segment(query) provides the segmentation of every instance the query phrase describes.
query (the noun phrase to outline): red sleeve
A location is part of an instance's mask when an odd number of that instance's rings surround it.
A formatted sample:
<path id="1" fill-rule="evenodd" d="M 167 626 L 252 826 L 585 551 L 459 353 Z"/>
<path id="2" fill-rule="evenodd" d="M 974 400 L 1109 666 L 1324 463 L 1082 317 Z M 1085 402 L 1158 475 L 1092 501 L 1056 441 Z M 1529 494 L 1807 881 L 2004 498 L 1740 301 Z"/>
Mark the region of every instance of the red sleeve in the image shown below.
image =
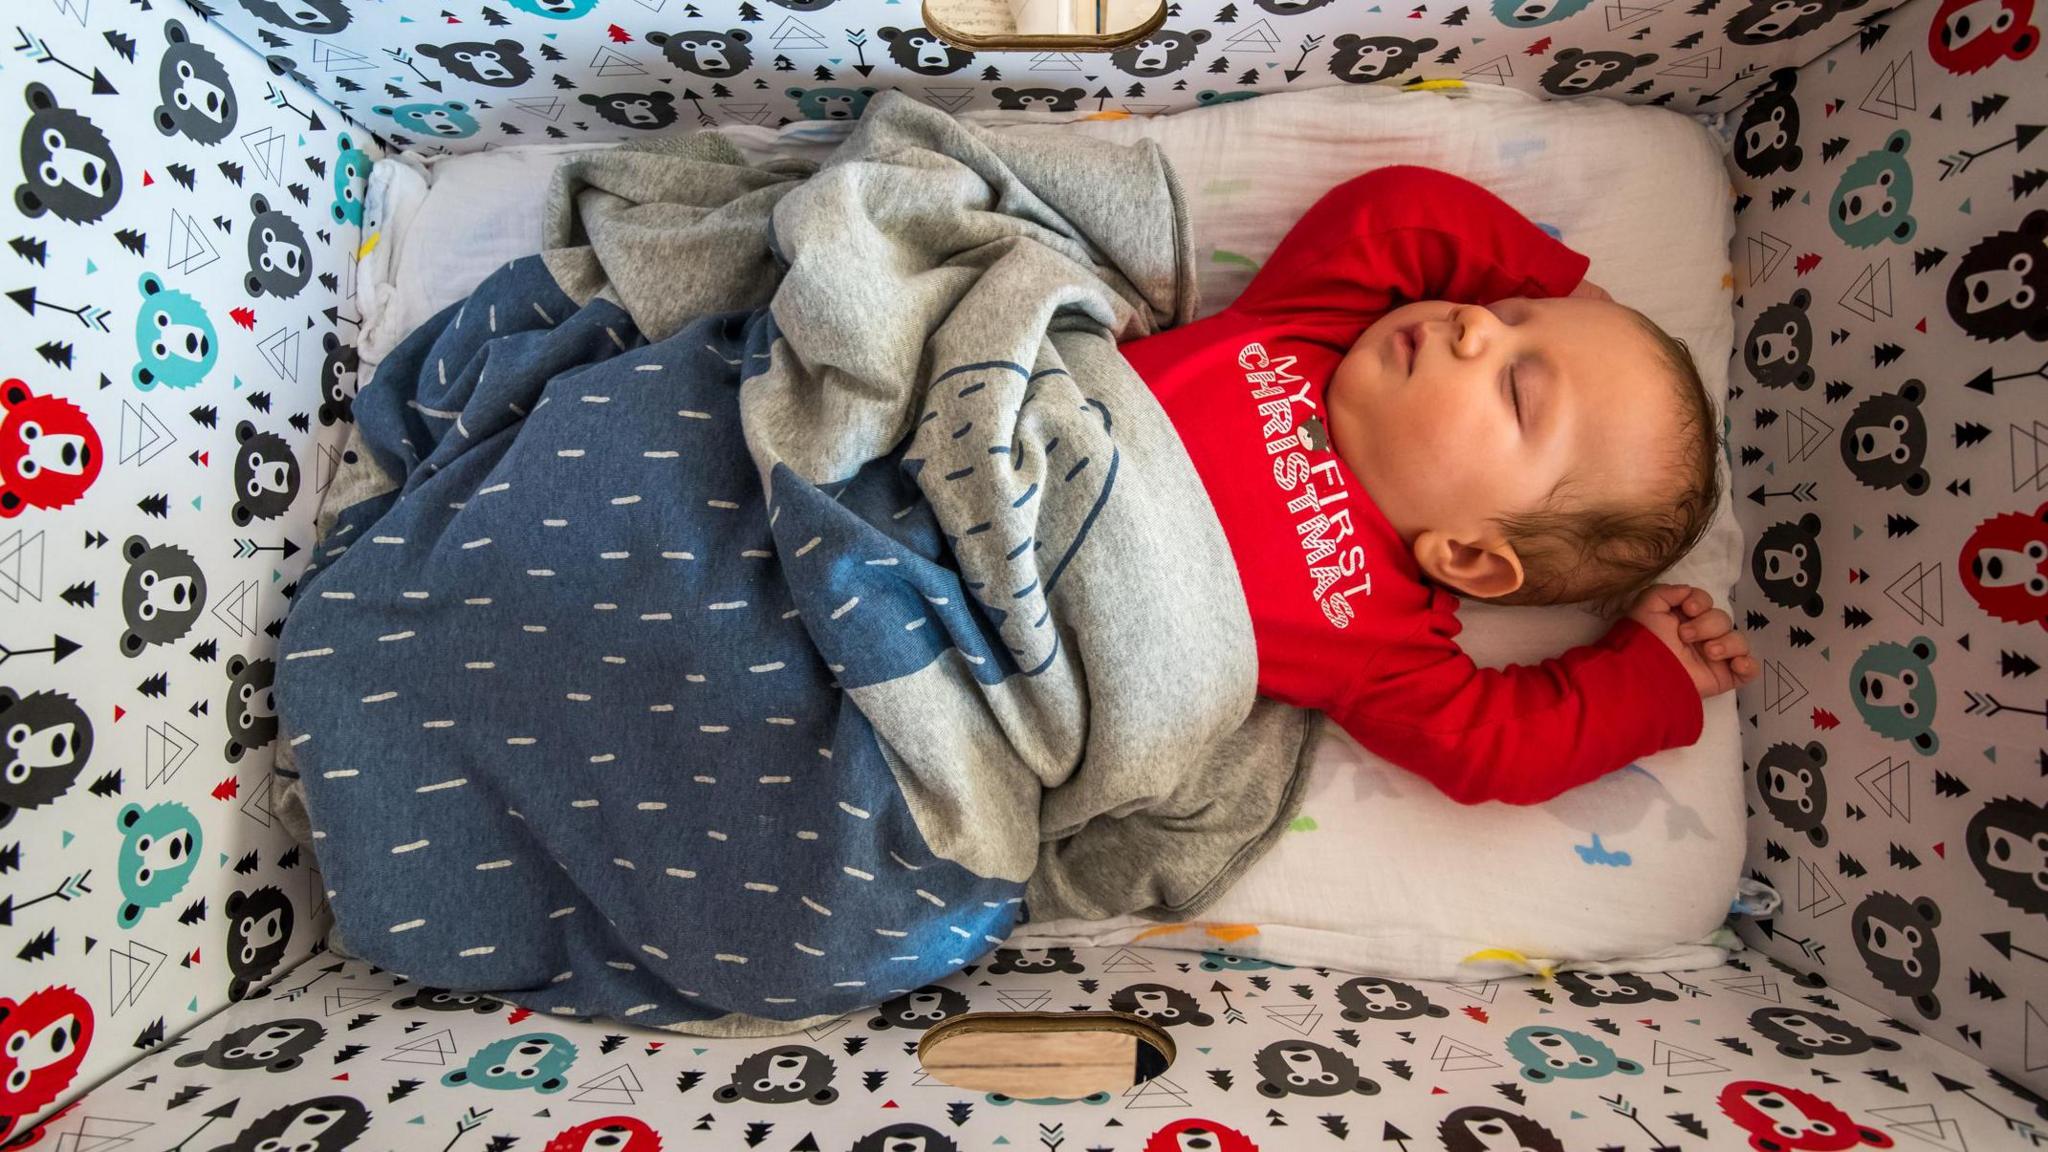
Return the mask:
<path id="1" fill-rule="evenodd" d="M 1651 632 L 1631 620 L 1621 620 L 1599 641 L 1537 665 L 1481 670 L 1455 642 L 1456 616 L 1442 613 L 1406 643 L 1386 647 L 1375 658 L 1374 676 L 1329 715 L 1366 748 L 1428 780 L 1458 803 L 1539 804 L 1645 756 L 1698 741 L 1703 721 L 1703 703 L 1681 664 Z"/>
<path id="2" fill-rule="evenodd" d="M 1249 313 L 1289 312 L 1356 318 L 1352 339 L 1370 320 L 1407 301 L 1434 299 L 1485 304 L 1514 296 L 1565 296 L 1583 280 L 1589 262 L 1479 185 L 1437 170 L 1407 165 L 1373 170 L 1332 189 L 1294 225 L 1232 308 Z"/>

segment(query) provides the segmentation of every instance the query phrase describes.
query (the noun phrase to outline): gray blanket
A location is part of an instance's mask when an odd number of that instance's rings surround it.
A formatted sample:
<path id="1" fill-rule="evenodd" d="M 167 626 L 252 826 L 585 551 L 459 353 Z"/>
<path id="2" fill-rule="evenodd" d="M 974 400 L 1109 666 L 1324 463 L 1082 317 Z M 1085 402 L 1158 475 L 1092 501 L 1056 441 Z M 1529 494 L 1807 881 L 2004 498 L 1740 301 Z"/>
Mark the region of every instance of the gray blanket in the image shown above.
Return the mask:
<path id="1" fill-rule="evenodd" d="M 395 349 L 357 402 L 359 474 L 286 623 L 279 704 L 347 948 L 432 985 L 502 990 L 527 1004 L 703 1033 L 783 1031 L 896 995 L 960 967 L 1028 917 L 1194 916 L 1276 837 L 1297 805 L 1316 717 L 1256 698 L 1253 638 L 1226 541 L 1169 421 L 1114 346 L 1194 315 L 1186 212 L 1157 148 L 989 134 L 889 92 L 823 166 L 749 167 L 715 134 L 569 160 L 550 189 L 542 257 L 512 263 Z"/>

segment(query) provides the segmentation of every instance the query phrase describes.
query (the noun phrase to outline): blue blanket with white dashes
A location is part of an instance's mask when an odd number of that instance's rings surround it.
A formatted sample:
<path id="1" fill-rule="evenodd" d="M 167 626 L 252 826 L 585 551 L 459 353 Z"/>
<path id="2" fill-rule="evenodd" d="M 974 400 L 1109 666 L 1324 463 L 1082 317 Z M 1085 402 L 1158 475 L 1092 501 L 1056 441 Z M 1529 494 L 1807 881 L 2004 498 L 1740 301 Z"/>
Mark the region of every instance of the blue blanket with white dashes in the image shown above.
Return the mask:
<path id="1" fill-rule="evenodd" d="M 571 160 L 551 189 L 546 252 L 508 264 L 397 347 L 356 401 L 356 453 L 375 493 L 339 511 L 299 589 L 281 641 L 277 697 L 337 920 L 337 946 L 433 986 L 500 991 L 533 1008 L 703 1033 L 776 1033 L 878 1002 L 954 972 L 1005 938 L 1029 902 L 1033 915 L 1187 914 L 1214 896 L 1291 815 L 1309 718 L 1255 698 L 1252 639 L 1223 536 L 1168 422 L 1113 346 L 1192 313 L 1185 224 L 1170 173 L 1153 148 L 1042 146 L 981 133 L 892 93 L 821 169 L 746 168 L 717 136 Z"/>

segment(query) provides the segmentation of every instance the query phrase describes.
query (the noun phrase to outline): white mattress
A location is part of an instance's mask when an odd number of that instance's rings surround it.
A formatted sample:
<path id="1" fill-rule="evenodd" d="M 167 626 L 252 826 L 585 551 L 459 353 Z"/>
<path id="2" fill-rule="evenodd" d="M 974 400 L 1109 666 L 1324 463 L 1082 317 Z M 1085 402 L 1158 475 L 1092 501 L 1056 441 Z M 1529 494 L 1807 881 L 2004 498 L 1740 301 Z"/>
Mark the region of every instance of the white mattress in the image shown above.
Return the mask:
<path id="1" fill-rule="evenodd" d="M 1716 963 L 1732 937 L 1719 927 L 1736 894 L 1745 841 L 1739 735 L 1732 695 L 1709 701 L 1704 739 L 1536 807 L 1461 806 L 1365 751 L 1332 725 L 1320 743 L 1304 808 L 1292 831 L 1196 924 L 1162 925 L 1130 916 L 1112 922 L 1029 924 L 1018 931 L 1038 943 L 1114 944 L 1133 940 L 1422 978 L 1455 978 L 1564 963 L 1648 970 Z M 1346 86 L 1279 95 L 1152 119 L 1078 118 L 1055 128 L 1045 116 L 981 113 L 974 122 L 1157 141 L 1178 169 L 1189 200 L 1207 315 L 1234 298 L 1295 219 L 1327 189 L 1365 169 L 1402 162 L 1442 168 L 1482 183 L 1592 259 L 1590 277 L 1688 342 L 1713 395 L 1723 398 L 1732 337 L 1731 191 L 1717 144 L 1702 124 L 1670 112 L 1597 100 L 1546 103 L 1506 89 L 1450 85 L 1412 92 Z M 578 147 L 542 146 L 379 162 L 372 175 L 359 289 L 366 369 L 425 317 L 463 296 L 503 261 L 536 251 L 541 203 L 552 167 Z M 1480 663 L 1495 665 L 1541 658 L 1602 633 L 1606 624 L 1577 609 L 1498 609 L 1468 604 L 1464 640 Z M 1670 574 L 1726 598 L 1738 575 L 1742 546 L 1723 491 L 1723 512 L 1705 542 Z M 749 156 L 822 155 L 853 125 L 801 122 L 782 130 L 723 129 Z"/>

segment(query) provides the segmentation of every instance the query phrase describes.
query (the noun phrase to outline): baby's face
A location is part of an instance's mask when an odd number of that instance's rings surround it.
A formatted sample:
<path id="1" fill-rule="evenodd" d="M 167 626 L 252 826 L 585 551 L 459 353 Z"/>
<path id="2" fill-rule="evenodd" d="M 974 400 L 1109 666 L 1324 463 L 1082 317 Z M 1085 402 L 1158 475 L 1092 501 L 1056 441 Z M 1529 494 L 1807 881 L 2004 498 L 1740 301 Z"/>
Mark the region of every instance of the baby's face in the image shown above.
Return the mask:
<path id="1" fill-rule="evenodd" d="M 1612 302 L 1581 298 L 1515 299 L 1484 306 L 1422 300 L 1387 313 L 1363 334 L 1341 364 L 1327 396 L 1328 418 L 1334 446 L 1405 541 L 1428 529 L 1472 540 L 1502 517 L 1536 510 L 1567 476 L 1577 493 L 1648 502 L 1669 479 L 1682 415 L 1680 395 L 1655 342 L 1629 311 Z"/>

